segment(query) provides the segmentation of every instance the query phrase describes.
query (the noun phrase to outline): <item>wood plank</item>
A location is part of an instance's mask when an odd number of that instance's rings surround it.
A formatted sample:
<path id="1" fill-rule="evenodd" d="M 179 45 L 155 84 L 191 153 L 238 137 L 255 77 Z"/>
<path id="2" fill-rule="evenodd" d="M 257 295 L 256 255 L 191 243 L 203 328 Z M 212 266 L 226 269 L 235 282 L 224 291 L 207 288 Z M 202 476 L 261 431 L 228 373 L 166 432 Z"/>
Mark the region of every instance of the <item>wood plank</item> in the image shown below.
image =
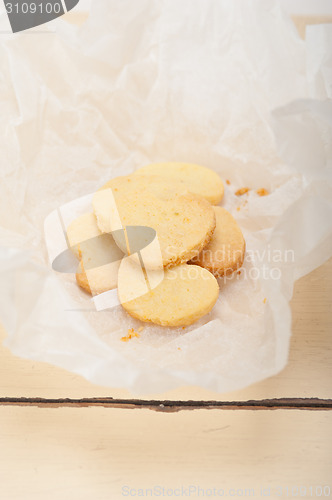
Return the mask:
<path id="1" fill-rule="evenodd" d="M 282 488 L 283 497 L 290 496 L 292 487 L 302 487 L 302 497 L 314 498 L 316 486 L 331 486 L 332 455 L 331 444 L 332 412 L 279 411 L 275 412 L 263 411 L 219 412 L 205 410 L 172 414 L 151 412 L 147 410 L 136 412 L 106 408 L 63 408 L 53 409 L 2 407 L 0 411 L 0 497 L 5 500 L 58 500 L 69 499 L 90 500 L 94 498 L 99 500 L 122 499 L 127 485 L 130 489 L 161 487 L 172 489 L 193 486 L 208 489 L 224 489 L 230 497 L 229 489 L 254 489 L 250 496 L 261 497 L 260 488 L 266 490 L 266 496 L 277 498 L 278 488 Z M 310 497 L 310 487 L 313 487 L 314 494 Z M 303 487 L 307 487 L 307 494 L 303 495 Z"/>

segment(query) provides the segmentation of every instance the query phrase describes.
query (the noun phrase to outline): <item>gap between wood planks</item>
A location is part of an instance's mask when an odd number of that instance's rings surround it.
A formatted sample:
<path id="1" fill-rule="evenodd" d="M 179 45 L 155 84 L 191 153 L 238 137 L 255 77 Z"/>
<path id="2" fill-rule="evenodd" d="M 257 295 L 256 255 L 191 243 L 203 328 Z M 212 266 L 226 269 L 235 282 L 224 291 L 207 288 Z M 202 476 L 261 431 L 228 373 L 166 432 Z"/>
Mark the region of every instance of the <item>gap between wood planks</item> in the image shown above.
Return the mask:
<path id="1" fill-rule="evenodd" d="M 79 399 L 61 398 L 50 399 L 48 398 L 0 397 L 0 406 L 23 406 L 27 407 L 35 406 L 43 408 L 84 407 L 95 407 L 99 406 L 108 408 L 131 409 L 147 409 L 162 412 L 176 412 L 186 410 L 208 409 L 231 410 L 332 410 L 332 399 L 306 398 L 287 398 L 256 400 L 240 401 L 186 401 L 127 399 L 99 398 L 83 398 Z"/>

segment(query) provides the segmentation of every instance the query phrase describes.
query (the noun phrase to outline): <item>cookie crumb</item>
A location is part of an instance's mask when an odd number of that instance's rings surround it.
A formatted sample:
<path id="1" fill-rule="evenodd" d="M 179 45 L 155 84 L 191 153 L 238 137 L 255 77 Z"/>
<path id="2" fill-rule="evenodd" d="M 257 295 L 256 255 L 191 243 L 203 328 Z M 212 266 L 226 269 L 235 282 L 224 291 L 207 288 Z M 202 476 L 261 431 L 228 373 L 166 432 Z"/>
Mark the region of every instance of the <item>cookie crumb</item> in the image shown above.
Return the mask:
<path id="1" fill-rule="evenodd" d="M 128 334 L 126 336 L 122 337 L 121 336 L 121 341 L 126 342 L 127 342 L 131 339 L 135 337 L 139 338 L 140 337 L 139 333 L 135 332 L 136 331 L 132 328 L 131 328 L 129 329 L 128 330 Z M 141 327 L 142 329 L 144 328 L 142 327 Z"/>
<path id="2" fill-rule="evenodd" d="M 263 303 L 265 304 L 267 302 L 267 298 L 264 298 Z"/>
<path id="3" fill-rule="evenodd" d="M 183 331 L 186 327 L 184 326 L 182 326 Z"/>
<path id="4" fill-rule="evenodd" d="M 139 332 L 143 331 L 144 327 L 142 326 L 138 328 L 137 333 L 141 333 Z"/>
<path id="5" fill-rule="evenodd" d="M 235 209 L 238 211 L 240 211 L 240 206 L 239 206 Z"/>
<path id="6" fill-rule="evenodd" d="M 181 348 L 179 347 L 176 349 L 181 350 Z"/>
<path id="7" fill-rule="evenodd" d="M 242 195 L 247 193 L 249 190 L 249 188 L 248 187 L 245 187 L 238 189 L 235 193 L 236 196 L 242 196 Z"/>
<path id="8" fill-rule="evenodd" d="M 264 196 L 269 195 L 269 191 L 264 188 L 261 188 L 257 190 L 256 193 L 260 196 Z"/>
<path id="9" fill-rule="evenodd" d="M 228 185 L 230 185 L 231 184 L 229 180 L 227 178 L 226 183 Z"/>
<path id="10" fill-rule="evenodd" d="M 241 270 L 237 271 L 237 274 L 240 275 L 241 274 Z"/>

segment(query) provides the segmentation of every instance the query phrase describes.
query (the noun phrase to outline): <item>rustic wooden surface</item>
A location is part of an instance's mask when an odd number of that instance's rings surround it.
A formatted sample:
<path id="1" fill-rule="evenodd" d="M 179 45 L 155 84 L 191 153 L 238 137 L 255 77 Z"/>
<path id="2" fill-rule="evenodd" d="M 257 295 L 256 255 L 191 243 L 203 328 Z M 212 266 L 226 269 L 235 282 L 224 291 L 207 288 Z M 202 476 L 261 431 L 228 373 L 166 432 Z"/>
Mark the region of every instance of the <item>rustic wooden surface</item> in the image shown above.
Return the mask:
<path id="1" fill-rule="evenodd" d="M 292 411 L 243 411 L 221 412 L 206 410 L 168 414 L 158 413 L 147 410 L 121 410 L 105 408 L 71 408 L 45 409 L 33 407 L 18 408 L 8 406 L 0 409 L 0 498 L 7 500 L 104 500 L 124 498 L 124 487 L 135 489 L 159 486 L 169 489 L 194 486 L 204 489 L 223 488 L 228 496 L 235 496 L 227 489 L 233 489 L 242 496 L 239 490 L 254 489 L 256 498 L 260 498 L 260 488 L 270 489 L 269 498 L 278 498 L 278 487 L 283 487 L 281 497 L 287 498 L 286 489 L 307 487 L 307 494 L 301 497 L 312 498 L 309 487 L 331 485 L 331 439 L 332 412 Z M 160 498 L 173 498 L 165 495 Z"/>
<path id="2" fill-rule="evenodd" d="M 137 401 L 126 391 L 95 386 L 80 377 L 44 363 L 37 363 L 17 358 L 1 345 L 5 333 L 0 327 L 0 500 L 91 500 L 105 500 L 138 497 L 140 493 L 152 498 L 151 489 L 155 488 L 160 498 L 181 496 L 193 498 L 229 496 L 283 498 L 295 497 L 312 498 L 320 496 L 324 499 L 332 488 L 332 449 L 331 445 L 332 413 L 330 409 L 332 396 L 331 378 L 332 328 L 331 305 L 332 259 L 297 282 L 292 300 L 293 332 L 288 366 L 279 374 L 244 390 L 221 395 L 195 387 L 184 387 L 167 393 L 148 395 L 148 402 Z M 296 22 L 301 34 L 307 19 Z"/>

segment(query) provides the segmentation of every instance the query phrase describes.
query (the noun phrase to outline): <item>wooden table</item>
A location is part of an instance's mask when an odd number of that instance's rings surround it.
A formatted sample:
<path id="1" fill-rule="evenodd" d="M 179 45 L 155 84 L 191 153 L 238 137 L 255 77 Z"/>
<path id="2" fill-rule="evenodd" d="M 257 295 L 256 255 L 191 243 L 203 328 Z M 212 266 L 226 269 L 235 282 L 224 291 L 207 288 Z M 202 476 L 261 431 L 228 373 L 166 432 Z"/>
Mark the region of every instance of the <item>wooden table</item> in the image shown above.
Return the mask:
<path id="1" fill-rule="evenodd" d="M 135 400 L 125 391 L 95 386 L 81 377 L 47 364 L 18 359 L 0 344 L 0 500 L 64 500 L 106 500 L 138 497 L 141 492 L 149 499 L 153 491 L 163 498 L 181 497 L 196 498 L 230 496 L 279 498 L 300 496 L 304 498 L 332 495 L 332 411 L 332 355 L 332 325 L 331 304 L 332 264 L 331 260 L 297 282 L 292 302 L 293 326 L 289 363 L 282 373 L 243 390 L 222 395 L 194 387 L 185 387 L 160 395 L 151 394 L 146 401 Z M 0 342 L 6 333 L 0 329 Z"/>

